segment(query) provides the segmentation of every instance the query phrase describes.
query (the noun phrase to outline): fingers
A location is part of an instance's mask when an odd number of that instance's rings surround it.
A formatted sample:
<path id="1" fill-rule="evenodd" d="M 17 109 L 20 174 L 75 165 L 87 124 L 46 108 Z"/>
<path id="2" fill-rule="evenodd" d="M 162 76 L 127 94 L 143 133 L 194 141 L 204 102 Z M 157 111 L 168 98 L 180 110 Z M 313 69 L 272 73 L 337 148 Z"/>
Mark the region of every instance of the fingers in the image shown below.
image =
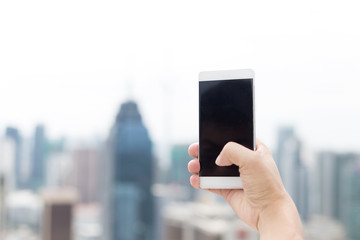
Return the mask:
<path id="1" fill-rule="evenodd" d="M 190 177 L 190 182 L 193 188 L 200 189 L 200 179 L 199 175 L 195 174 Z M 227 197 L 229 191 L 232 191 L 229 189 L 204 189 L 206 190 L 222 196 L 225 198 L 226 197 Z"/>
<path id="2" fill-rule="evenodd" d="M 233 142 L 230 142 L 226 144 L 216 160 L 216 164 L 220 166 L 228 166 L 232 164 L 238 165 L 240 169 L 250 160 L 252 159 L 254 155 L 253 151 L 237 143 Z"/>
<path id="3" fill-rule="evenodd" d="M 241 195 L 242 198 L 243 194 L 243 190 L 236 190 L 236 191 L 229 189 L 204 189 L 206 190 L 219 195 L 221 196 L 230 203 L 231 203 L 230 201 L 234 201 L 232 199 L 232 195 L 230 194 L 237 194 Z M 195 174 L 190 177 L 190 183 L 192 186 L 193 187 L 197 189 L 200 189 L 200 179 L 199 175 Z M 236 203 L 232 203 L 235 207 Z"/>
<path id="4" fill-rule="evenodd" d="M 261 140 L 257 139 L 256 140 L 256 148 L 255 148 L 256 150 L 258 146 L 263 144 Z"/>
<path id="5" fill-rule="evenodd" d="M 188 170 L 189 172 L 194 174 L 198 174 L 200 170 L 200 164 L 198 159 L 194 159 L 190 161 L 189 160 L 188 166 Z"/>
<path id="6" fill-rule="evenodd" d="M 193 187 L 197 189 L 200 189 L 200 179 L 198 175 L 192 175 L 190 178 L 190 182 L 192 186 Z"/>
<path id="7" fill-rule="evenodd" d="M 198 158 L 199 145 L 198 143 L 194 143 L 190 145 L 188 149 L 188 151 L 189 155 L 195 158 Z"/>
<path id="8" fill-rule="evenodd" d="M 240 196 L 242 199 L 243 195 L 243 190 L 238 189 L 234 191 L 235 190 L 229 189 L 203 189 L 206 190 L 224 197 L 224 199 L 230 203 L 234 204 L 235 207 L 236 203 L 236 202 L 233 203 L 229 201 L 235 201 L 230 198 L 232 198 L 232 194 L 236 194 Z M 200 189 L 200 177 L 197 175 L 192 175 L 190 178 L 190 182 L 193 188 Z"/>
<path id="9" fill-rule="evenodd" d="M 264 144 L 261 140 L 257 139 L 256 139 L 256 144 L 255 151 L 260 150 L 266 146 Z"/>
<path id="10" fill-rule="evenodd" d="M 190 182 L 192 186 L 193 187 L 197 189 L 200 189 L 200 179 L 199 175 L 195 174 L 190 177 Z M 222 196 L 225 197 L 228 190 L 229 191 L 231 190 L 229 189 L 203 189 L 209 191 Z"/>

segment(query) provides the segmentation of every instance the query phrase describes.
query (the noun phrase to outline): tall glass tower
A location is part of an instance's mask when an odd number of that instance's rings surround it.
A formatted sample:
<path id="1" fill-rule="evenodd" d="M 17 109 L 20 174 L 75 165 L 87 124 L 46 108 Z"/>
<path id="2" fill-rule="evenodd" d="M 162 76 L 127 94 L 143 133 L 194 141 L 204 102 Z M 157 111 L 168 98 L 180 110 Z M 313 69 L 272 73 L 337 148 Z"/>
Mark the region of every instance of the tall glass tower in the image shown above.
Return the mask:
<path id="1" fill-rule="evenodd" d="M 45 183 L 45 168 L 46 170 L 45 161 L 45 133 L 44 126 L 40 125 L 38 125 L 35 130 L 34 139 L 34 143 L 31 161 L 31 175 L 30 184 L 32 189 L 37 190 L 41 188 Z"/>
<path id="2" fill-rule="evenodd" d="M 104 205 L 105 227 L 105 239 L 112 240 L 152 240 L 154 235 L 154 199 L 151 193 L 151 188 L 153 181 L 153 167 L 152 144 L 148 134 L 147 130 L 143 124 L 136 102 L 130 101 L 122 104 L 114 125 L 111 130 L 108 143 L 108 156 L 105 168 L 105 176 L 107 180 L 105 183 Z"/>
<path id="3" fill-rule="evenodd" d="M 280 174 L 283 181 L 285 187 L 288 192 L 293 199 L 298 209 L 300 215 L 303 221 L 308 221 L 308 199 L 309 195 L 308 178 L 308 171 L 307 167 L 304 163 L 302 155 L 302 147 L 300 141 L 296 135 L 293 127 L 281 127 L 278 132 L 278 147 L 276 155 L 276 159 Z"/>
<path id="4" fill-rule="evenodd" d="M 15 147 L 15 160 L 13 170 L 14 168 L 14 177 L 15 189 L 19 189 L 23 188 L 23 180 L 22 169 L 23 165 L 22 160 L 22 138 L 18 130 L 18 129 L 11 127 L 7 127 L 6 130 L 6 137 L 12 139 L 14 143 Z"/>

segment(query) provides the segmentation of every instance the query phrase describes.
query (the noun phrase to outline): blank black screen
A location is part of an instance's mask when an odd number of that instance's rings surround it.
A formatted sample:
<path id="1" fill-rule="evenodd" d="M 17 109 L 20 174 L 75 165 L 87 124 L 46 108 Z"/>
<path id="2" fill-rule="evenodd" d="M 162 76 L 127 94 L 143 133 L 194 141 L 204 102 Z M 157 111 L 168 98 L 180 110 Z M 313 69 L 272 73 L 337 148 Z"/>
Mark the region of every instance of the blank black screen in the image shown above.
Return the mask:
<path id="1" fill-rule="evenodd" d="M 239 176 L 239 172 L 238 167 L 234 165 L 227 167 L 220 167 L 215 164 L 215 161 L 225 144 L 230 141 L 236 142 L 252 150 L 254 149 L 254 132 L 253 109 L 253 79 L 236 79 L 232 80 L 199 81 L 199 118 L 200 122 L 199 127 L 200 146 L 199 144 L 200 176 Z"/>

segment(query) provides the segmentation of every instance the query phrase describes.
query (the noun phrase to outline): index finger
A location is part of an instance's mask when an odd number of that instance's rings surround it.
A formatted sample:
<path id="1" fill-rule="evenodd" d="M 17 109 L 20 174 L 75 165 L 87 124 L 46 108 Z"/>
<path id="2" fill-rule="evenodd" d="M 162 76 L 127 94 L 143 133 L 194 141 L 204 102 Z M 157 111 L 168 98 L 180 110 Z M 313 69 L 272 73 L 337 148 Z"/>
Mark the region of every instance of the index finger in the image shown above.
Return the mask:
<path id="1" fill-rule="evenodd" d="M 198 143 L 194 143 L 190 145 L 188 149 L 188 151 L 189 155 L 195 158 L 198 158 L 199 145 Z"/>

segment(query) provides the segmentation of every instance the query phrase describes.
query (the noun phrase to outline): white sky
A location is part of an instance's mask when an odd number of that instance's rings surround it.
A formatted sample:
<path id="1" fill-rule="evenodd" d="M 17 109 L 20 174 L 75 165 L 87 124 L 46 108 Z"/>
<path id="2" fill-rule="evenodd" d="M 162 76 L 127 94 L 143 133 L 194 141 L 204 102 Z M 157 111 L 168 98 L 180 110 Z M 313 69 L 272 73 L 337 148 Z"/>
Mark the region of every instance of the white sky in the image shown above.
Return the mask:
<path id="1" fill-rule="evenodd" d="M 256 113 L 257 135 L 274 148 L 277 126 L 294 124 L 301 138 L 313 148 L 350 149 L 360 151 L 360 36 L 360 18 L 358 1 L 236 1 L 221 0 L 143 1 L 72 1 L 0 1 L 0 135 L 8 124 L 18 126 L 25 135 L 30 136 L 36 123 L 44 123 L 51 137 L 67 136 L 73 138 L 106 137 L 121 103 L 130 97 L 138 101 L 145 122 L 155 142 L 192 142 L 198 138 L 198 106 L 197 77 L 199 71 L 241 68 L 254 68 L 256 75 Z"/>

